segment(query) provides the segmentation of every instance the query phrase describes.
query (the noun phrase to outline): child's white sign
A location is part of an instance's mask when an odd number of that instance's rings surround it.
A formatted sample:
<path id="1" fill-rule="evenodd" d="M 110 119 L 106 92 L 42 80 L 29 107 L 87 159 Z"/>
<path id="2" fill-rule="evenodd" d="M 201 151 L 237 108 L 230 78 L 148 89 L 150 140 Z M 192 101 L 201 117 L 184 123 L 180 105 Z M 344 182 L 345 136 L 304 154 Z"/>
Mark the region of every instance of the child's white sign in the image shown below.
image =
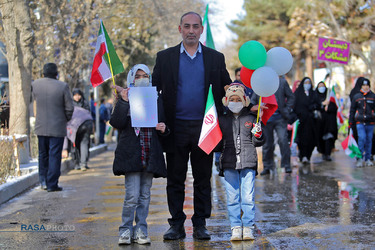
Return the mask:
<path id="1" fill-rule="evenodd" d="M 129 91 L 129 99 L 131 119 L 132 123 L 132 127 L 155 127 L 158 122 L 157 103 L 157 94 L 156 87 L 131 87 Z"/>

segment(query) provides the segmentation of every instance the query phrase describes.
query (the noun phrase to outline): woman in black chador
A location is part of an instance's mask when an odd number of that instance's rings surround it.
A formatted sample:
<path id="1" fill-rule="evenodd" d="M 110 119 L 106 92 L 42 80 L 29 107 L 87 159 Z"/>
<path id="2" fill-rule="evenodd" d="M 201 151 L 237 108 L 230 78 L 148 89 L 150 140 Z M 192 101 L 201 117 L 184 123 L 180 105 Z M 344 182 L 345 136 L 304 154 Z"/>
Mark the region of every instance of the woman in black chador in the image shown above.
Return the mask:
<path id="1" fill-rule="evenodd" d="M 319 114 L 318 110 L 320 110 L 320 104 L 317 95 L 314 93 L 311 79 L 307 77 L 304 77 L 295 92 L 295 101 L 294 110 L 298 118 L 300 123 L 298 127 L 296 140 L 299 150 L 299 158 L 302 163 L 306 164 L 310 162 L 310 159 L 315 146 L 317 145 L 318 137 L 315 119 L 319 119 L 318 114 Z"/>
<path id="2" fill-rule="evenodd" d="M 322 117 L 321 121 L 317 124 L 318 126 L 318 144 L 317 146 L 318 152 L 322 154 L 323 160 L 331 161 L 331 153 L 334 146 L 335 141 L 337 138 L 338 131 L 337 124 L 337 106 L 335 102 L 331 102 L 327 97 L 328 90 L 325 84 L 322 80 L 318 85 L 315 91 L 321 104 L 321 113 Z"/>

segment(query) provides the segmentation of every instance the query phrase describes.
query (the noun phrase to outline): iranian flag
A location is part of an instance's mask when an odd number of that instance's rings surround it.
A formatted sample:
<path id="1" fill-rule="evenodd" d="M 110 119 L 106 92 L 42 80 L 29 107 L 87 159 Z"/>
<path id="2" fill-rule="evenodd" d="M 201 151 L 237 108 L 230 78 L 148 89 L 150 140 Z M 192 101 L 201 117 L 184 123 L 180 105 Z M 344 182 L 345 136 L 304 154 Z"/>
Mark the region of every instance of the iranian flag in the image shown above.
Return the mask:
<path id="1" fill-rule="evenodd" d="M 356 157 L 357 158 L 362 158 L 362 154 L 354 138 L 352 133 L 353 133 L 351 128 L 348 137 L 341 143 L 346 155 L 350 156 L 352 158 Z"/>
<path id="2" fill-rule="evenodd" d="M 336 96 L 336 92 L 335 91 L 334 86 L 332 86 L 332 89 L 331 89 L 329 98 L 330 102 L 335 103 L 338 108 L 339 108 L 339 104 L 340 105 L 338 100 Z"/>
<path id="3" fill-rule="evenodd" d="M 290 143 L 290 147 L 292 147 L 293 143 L 295 143 L 295 142 L 297 135 L 298 128 L 299 124 L 299 120 L 296 120 L 293 124 L 292 130 L 292 134 Z"/>
<path id="4" fill-rule="evenodd" d="M 208 18 L 208 10 L 209 8 L 207 3 L 206 8 L 206 10 L 204 18 L 202 23 L 204 28 L 200 38 L 200 42 L 207 47 L 214 49 L 215 49 L 215 47 L 211 31 Z"/>
<path id="5" fill-rule="evenodd" d="M 124 68 L 119 58 L 116 53 L 115 49 L 110 39 L 102 21 L 100 23 L 100 28 L 96 44 L 95 54 L 91 76 L 90 80 L 93 87 L 96 87 L 114 75 L 118 74 L 124 71 Z"/>
<path id="6" fill-rule="evenodd" d="M 219 126 L 217 113 L 212 92 L 212 85 L 210 85 L 205 111 L 204 119 L 202 125 L 201 132 L 199 140 L 198 145 L 206 154 L 210 154 L 212 151 L 222 139 L 222 133 Z"/>

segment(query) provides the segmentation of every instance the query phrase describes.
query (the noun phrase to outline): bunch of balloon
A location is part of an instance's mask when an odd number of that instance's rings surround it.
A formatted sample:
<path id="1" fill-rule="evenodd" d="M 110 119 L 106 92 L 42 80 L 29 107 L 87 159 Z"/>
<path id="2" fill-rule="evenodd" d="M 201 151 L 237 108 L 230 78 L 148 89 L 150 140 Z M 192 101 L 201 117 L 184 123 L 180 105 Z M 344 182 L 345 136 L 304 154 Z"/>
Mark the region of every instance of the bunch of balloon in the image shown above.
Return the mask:
<path id="1" fill-rule="evenodd" d="M 257 41 L 251 40 L 242 45 L 239 51 L 239 60 L 243 66 L 241 69 L 241 79 L 245 86 L 252 88 L 255 93 L 260 96 L 259 101 L 260 105 L 262 97 L 267 97 L 273 95 L 277 90 L 279 86 L 279 76 L 288 73 L 293 64 L 293 59 L 291 53 L 286 49 L 282 47 L 274 47 L 267 52 L 263 45 Z M 259 117 L 259 109 L 258 111 L 258 119 Z"/>

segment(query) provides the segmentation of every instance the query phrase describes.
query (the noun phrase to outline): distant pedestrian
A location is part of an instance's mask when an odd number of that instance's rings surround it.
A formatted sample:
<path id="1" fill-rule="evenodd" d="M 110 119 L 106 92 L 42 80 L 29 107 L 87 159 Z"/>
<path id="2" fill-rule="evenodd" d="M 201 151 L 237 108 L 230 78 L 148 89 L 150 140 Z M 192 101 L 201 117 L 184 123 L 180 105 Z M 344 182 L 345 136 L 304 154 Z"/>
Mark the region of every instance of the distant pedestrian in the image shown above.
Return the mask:
<path id="1" fill-rule="evenodd" d="M 275 148 L 274 131 L 278 138 L 279 149 L 281 154 L 281 168 L 285 168 L 284 169 L 286 173 L 292 173 L 292 170 L 290 160 L 291 155 L 289 143 L 287 127 L 290 116 L 294 103 L 295 99 L 294 95 L 291 90 L 288 83 L 284 77 L 279 77 L 279 87 L 275 94 L 276 101 L 278 105 L 277 109 L 272 116 L 268 119 L 267 124 L 263 130 L 263 134 L 265 135 L 265 142 L 262 148 L 262 158 L 264 169 L 261 173 L 261 175 L 267 175 L 271 173 L 275 168 L 274 154 Z M 259 96 L 254 94 L 251 100 L 253 104 L 257 104 L 259 101 Z"/>
<path id="2" fill-rule="evenodd" d="M 155 128 L 140 128 L 132 127 L 131 123 L 130 108 L 128 96 L 129 88 L 125 89 L 119 86 L 115 86 L 118 99 L 114 109 L 109 123 L 115 128 L 119 130 L 119 140 L 115 152 L 115 156 L 113 166 L 113 171 L 115 175 L 125 175 L 125 196 L 122 214 L 122 223 L 119 229 L 119 244 L 131 244 L 132 240 L 139 244 L 149 244 L 151 241 L 148 236 L 146 219 L 148 215 L 150 199 L 150 191 L 152 184 L 152 179 L 159 177 L 166 177 L 167 173 L 165 161 L 161 144 L 159 140 L 159 136 L 165 136 L 169 134 L 169 129 L 166 128 L 162 103 L 160 97 L 158 100 L 158 110 L 159 122 Z M 142 64 L 137 64 L 128 72 L 128 84 L 133 87 L 144 86 L 151 86 L 150 71 L 146 65 Z M 133 226 L 134 219 L 136 224 Z"/>
<path id="3" fill-rule="evenodd" d="M 220 168 L 220 175 L 224 177 L 224 181 L 227 197 L 227 208 L 232 232 L 231 241 L 244 240 L 254 240 L 253 230 L 254 230 L 255 217 L 254 184 L 257 173 L 258 160 L 256 148 L 260 146 L 264 143 L 264 137 L 262 133 L 261 123 L 256 124 L 257 117 L 250 112 L 246 107 L 250 104 L 250 100 L 245 94 L 245 89 L 242 84 L 232 83 L 226 91 L 226 95 L 223 99 L 223 105 L 229 108 L 225 116 L 219 118 L 219 123 L 223 134 L 222 147 L 222 152 Z M 243 213 L 241 217 L 241 210 Z"/>
<path id="4" fill-rule="evenodd" d="M 320 104 L 316 94 L 314 93 L 311 79 L 308 77 L 304 77 L 295 92 L 295 99 L 294 110 L 300 122 L 298 127 L 297 136 L 297 143 L 299 150 L 299 158 L 302 163 L 306 164 L 310 163 L 310 159 L 313 151 L 317 143 L 318 139 L 316 123 L 316 119 L 319 119 L 319 114 Z"/>
<path id="5" fill-rule="evenodd" d="M 35 132 L 38 137 L 39 159 L 39 177 L 42 189 L 46 189 L 50 192 L 63 190 L 58 185 L 58 180 L 60 176 L 61 161 L 63 144 L 66 133 L 67 122 L 71 119 L 73 112 L 73 100 L 67 83 L 57 80 L 58 72 L 56 64 L 52 63 L 46 63 L 43 68 L 43 78 L 35 80 L 32 84 L 32 92 L 33 96 L 36 101 L 36 115 Z"/>
<path id="6" fill-rule="evenodd" d="M 354 95 L 353 98 L 350 109 L 349 123 L 350 127 L 356 127 L 358 135 L 358 145 L 361 152 L 363 156 L 362 159 L 357 159 L 357 167 L 363 167 L 363 158 L 365 162 L 365 166 L 373 166 L 373 163 L 371 161 L 371 153 L 373 133 L 375 121 L 374 112 L 375 114 L 375 95 L 370 89 L 370 82 L 368 78 L 364 78 L 361 87 L 360 92 Z"/>
<path id="7" fill-rule="evenodd" d="M 104 138 L 106 130 L 106 124 L 109 120 L 110 119 L 110 115 L 108 112 L 108 110 L 105 104 L 106 104 L 105 98 L 101 98 L 100 102 L 99 113 L 99 144 L 103 144 L 105 143 Z"/>
<path id="8" fill-rule="evenodd" d="M 90 144 L 90 135 L 93 130 L 93 121 L 91 115 L 89 111 L 83 108 L 74 105 L 74 110 L 72 118 L 67 125 L 67 136 L 64 141 L 63 152 L 63 157 L 67 157 L 69 149 L 73 153 L 73 157 L 75 165 L 75 170 L 80 170 L 84 171 L 88 169 L 89 152 Z M 69 139 L 70 143 L 67 143 Z"/>
<path id="9" fill-rule="evenodd" d="M 322 154 L 323 160 L 330 161 L 332 160 L 331 153 L 334 148 L 335 142 L 337 139 L 338 132 L 337 121 L 337 111 L 338 109 L 336 103 L 330 102 L 327 98 L 328 89 L 323 81 L 319 82 L 315 91 L 321 104 L 321 110 L 322 119 L 317 123 L 318 135 L 318 141 L 317 148 L 318 152 Z"/>
<path id="10" fill-rule="evenodd" d="M 353 102 L 354 95 L 360 92 L 362 84 L 365 78 L 361 76 L 357 78 L 354 86 L 349 95 L 350 104 L 351 103 Z M 357 130 L 356 126 L 352 126 L 351 129 L 349 126 L 348 132 L 349 134 L 349 130 L 352 129 L 353 136 L 358 143 L 358 137 Z"/>

